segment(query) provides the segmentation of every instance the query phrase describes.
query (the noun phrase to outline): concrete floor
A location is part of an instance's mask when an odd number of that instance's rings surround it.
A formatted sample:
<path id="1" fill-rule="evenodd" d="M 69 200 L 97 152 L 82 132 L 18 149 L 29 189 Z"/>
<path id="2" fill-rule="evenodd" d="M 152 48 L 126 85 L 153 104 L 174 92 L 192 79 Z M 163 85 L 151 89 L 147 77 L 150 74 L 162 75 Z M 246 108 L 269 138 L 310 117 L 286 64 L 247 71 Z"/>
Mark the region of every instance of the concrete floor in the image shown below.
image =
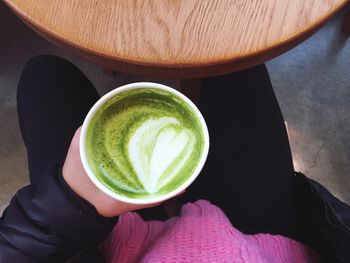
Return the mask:
<path id="1" fill-rule="evenodd" d="M 275 91 L 281 106 L 285 118 L 288 123 L 295 168 L 325 185 L 333 194 L 350 204 L 350 38 L 340 32 L 341 23 L 344 11 L 342 11 L 318 32 L 302 44 L 283 55 L 272 60 L 267 63 Z M 16 86 L 23 66 L 28 59 L 37 54 L 54 54 L 67 58 L 77 65 L 90 78 L 101 94 L 124 83 L 129 82 L 150 79 L 122 74 L 111 77 L 103 74 L 100 68 L 73 56 L 54 46 L 37 35 L 14 16 L 1 2 L 0 7 L 0 153 L 0 214 L 7 205 L 10 198 L 18 189 L 28 183 L 26 152 L 19 131 L 16 110 Z M 171 84 L 171 80 L 157 80 L 156 81 Z"/>

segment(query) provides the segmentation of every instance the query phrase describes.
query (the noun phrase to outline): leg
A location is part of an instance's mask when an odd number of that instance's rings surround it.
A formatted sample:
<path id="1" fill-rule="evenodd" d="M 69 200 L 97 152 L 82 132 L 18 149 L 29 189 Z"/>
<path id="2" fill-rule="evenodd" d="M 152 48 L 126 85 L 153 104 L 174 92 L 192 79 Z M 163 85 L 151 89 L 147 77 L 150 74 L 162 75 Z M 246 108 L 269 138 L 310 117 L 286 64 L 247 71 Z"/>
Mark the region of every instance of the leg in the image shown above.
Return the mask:
<path id="1" fill-rule="evenodd" d="M 235 226 L 245 233 L 265 233 L 280 234 L 296 238 L 297 231 L 293 183 L 293 169 L 290 149 L 282 115 L 272 88 L 270 80 L 265 66 L 261 65 L 251 69 L 223 76 L 205 79 L 202 85 L 200 106 L 208 125 L 211 143 L 208 159 L 202 173 L 192 186 L 187 191 L 184 198 L 193 201 L 199 198 L 205 198 L 222 208 Z"/>
<path id="2" fill-rule="evenodd" d="M 43 173 L 46 166 L 51 162 L 62 163 L 64 162 L 69 145 L 76 129 L 82 124 L 85 117 L 89 110 L 99 98 L 98 94 L 91 83 L 81 71 L 75 66 L 69 62 L 59 57 L 43 55 L 31 59 L 26 65 L 24 69 L 18 86 L 17 101 L 18 114 L 21 131 L 27 150 L 30 179 L 30 183 L 36 183 L 40 178 Z M 139 211 L 142 216 L 146 219 L 165 219 L 166 215 L 163 207 L 156 207 Z"/>
<path id="3" fill-rule="evenodd" d="M 61 58 L 47 55 L 42 55 L 32 59 L 26 64 L 18 85 L 17 98 L 17 105 L 19 121 L 22 135 L 27 149 L 30 179 L 31 183 L 36 183 L 40 178 L 46 166 L 51 162 L 63 163 L 71 140 L 75 131 L 82 123 L 87 112 L 97 100 L 99 96 L 91 83 L 79 69 L 69 62 Z"/>

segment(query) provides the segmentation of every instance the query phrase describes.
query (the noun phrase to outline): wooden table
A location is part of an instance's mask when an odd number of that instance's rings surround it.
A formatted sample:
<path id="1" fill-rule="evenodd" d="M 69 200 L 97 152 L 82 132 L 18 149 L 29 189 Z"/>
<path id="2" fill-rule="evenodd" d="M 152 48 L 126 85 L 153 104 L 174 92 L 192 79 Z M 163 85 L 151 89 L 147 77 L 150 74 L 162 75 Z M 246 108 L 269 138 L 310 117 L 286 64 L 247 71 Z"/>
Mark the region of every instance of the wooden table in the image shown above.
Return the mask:
<path id="1" fill-rule="evenodd" d="M 27 24 L 44 37 L 75 54 L 101 66 L 123 72 L 157 77 L 180 78 L 194 78 L 221 74 L 247 68 L 277 56 L 297 45 L 311 35 L 335 13 L 349 1 L 345 0 L 3 0 L 11 9 Z"/>

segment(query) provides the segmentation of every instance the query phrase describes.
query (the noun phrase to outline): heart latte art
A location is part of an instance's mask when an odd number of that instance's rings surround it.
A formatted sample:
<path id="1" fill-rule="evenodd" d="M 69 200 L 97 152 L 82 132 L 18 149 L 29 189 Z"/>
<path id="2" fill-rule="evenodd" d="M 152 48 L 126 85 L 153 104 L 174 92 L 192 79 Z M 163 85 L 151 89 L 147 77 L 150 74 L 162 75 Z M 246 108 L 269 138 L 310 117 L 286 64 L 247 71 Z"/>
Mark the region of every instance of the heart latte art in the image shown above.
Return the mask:
<path id="1" fill-rule="evenodd" d="M 122 92 L 113 97 L 101 106 L 94 115 L 88 128 L 86 138 L 86 146 L 88 162 L 98 180 L 115 193 L 132 198 L 141 198 L 165 194 L 177 188 L 188 179 L 196 168 L 203 153 L 204 143 L 203 129 L 198 118 L 191 108 L 181 99 L 168 91 L 150 88 L 133 89 Z"/>

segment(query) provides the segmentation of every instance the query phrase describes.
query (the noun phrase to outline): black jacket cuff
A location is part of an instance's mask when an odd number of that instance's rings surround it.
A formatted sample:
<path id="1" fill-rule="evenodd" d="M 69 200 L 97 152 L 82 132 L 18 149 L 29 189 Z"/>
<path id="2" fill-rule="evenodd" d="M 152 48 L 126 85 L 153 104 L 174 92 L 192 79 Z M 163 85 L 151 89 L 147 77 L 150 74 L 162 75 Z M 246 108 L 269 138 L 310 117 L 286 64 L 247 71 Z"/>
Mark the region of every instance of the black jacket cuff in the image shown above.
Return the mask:
<path id="1" fill-rule="evenodd" d="M 93 206 L 73 192 L 64 180 L 58 166 L 49 166 L 37 186 L 30 185 L 23 188 L 14 196 L 1 221 L 0 228 L 0 237 L 2 237 L 3 242 L 7 242 L 13 249 L 18 250 L 21 255 L 25 255 L 38 261 L 48 261 L 65 260 L 71 257 L 75 254 L 90 247 L 96 246 L 105 240 L 116 224 L 118 218 L 106 218 L 99 215 Z"/>

